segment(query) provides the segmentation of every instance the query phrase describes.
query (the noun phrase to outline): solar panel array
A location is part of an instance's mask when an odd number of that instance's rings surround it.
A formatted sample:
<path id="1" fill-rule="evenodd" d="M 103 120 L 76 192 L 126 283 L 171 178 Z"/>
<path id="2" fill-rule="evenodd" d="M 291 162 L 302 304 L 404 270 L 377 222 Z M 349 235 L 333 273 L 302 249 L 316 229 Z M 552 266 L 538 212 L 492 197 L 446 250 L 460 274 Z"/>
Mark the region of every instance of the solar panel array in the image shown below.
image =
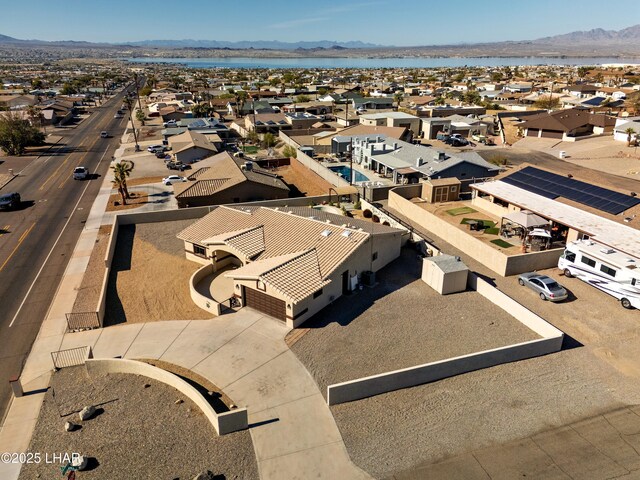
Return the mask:
<path id="1" fill-rule="evenodd" d="M 616 215 L 640 203 L 640 199 L 611 190 L 532 167 L 526 167 L 502 179 L 504 182 L 550 199 L 561 197 Z"/>

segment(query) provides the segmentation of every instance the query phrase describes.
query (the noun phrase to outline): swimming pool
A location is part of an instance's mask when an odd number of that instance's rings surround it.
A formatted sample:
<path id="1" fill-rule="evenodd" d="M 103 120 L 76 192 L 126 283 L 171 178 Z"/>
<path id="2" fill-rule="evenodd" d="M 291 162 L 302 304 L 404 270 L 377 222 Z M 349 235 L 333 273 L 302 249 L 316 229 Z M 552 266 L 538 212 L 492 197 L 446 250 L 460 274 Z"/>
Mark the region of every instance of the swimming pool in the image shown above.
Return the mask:
<path id="1" fill-rule="evenodd" d="M 343 165 L 341 166 L 327 167 L 331 170 L 337 173 L 348 181 L 351 173 L 351 168 Z M 353 182 L 360 182 L 369 181 L 369 178 L 357 171 L 353 169 Z"/>

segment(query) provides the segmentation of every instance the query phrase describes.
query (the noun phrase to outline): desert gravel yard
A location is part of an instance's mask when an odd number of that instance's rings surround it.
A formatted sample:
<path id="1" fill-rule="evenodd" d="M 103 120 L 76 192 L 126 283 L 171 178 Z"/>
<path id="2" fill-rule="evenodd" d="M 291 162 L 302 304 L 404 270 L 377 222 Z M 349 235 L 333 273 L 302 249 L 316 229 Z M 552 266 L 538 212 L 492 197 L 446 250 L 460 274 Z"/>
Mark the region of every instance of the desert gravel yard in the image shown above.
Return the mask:
<path id="1" fill-rule="evenodd" d="M 176 238 L 176 234 L 196 221 L 190 220 L 127 225 L 120 228 L 108 286 L 105 319 L 105 324 L 134 323 L 164 320 L 190 320 L 208 319 L 212 316 L 196 306 L 191 300 L 188 284 L 190 276 L 201 266 L 184 258 L 184 242 Z"/>
<path id="2" fill-rule="evenodd" d="M 105 265 L 104 260 L 111 232 L 111 225 L 103 225 L 99 229 L 95 244 L 91 254 L 87 268 L 85 272 L 72 310 L 74 313 L 85 312 L 96 312 L 105 271 Z"/>
<path id="3" fill-rule="evenodd" d="M 404 249 L 400 258 L 378 273 L 378 285 L 358 292 L 348 297 L 342 297 L 304 325 L 309 331 L 291 347 L 294 352 L 311 373 L 325 396 L 327 385 L 439 360 L 539 338 L 535 333 L 476 292 L 470 291 L 444 296 L 439 295 L 419 278 L 422 263 L 412 249 Z"/>
<path id="4" fill-rule="evenodd" d="M 504 454 L 509 455 L 508 443 L 552 431 L 557 428 L 572 430 L 570 424 L 640 403 L 640 311 L 623 309 L 615 299 L 574 278 L 568 279 L 560 275 L 557 269 L 544 270 L 570 290 L 569 301 L 554 304 L 542 301 L 531 290 L 518 286 L 517 277 L 499 277 L 443 240 L 433 236 L 437 246 L 446 253 L 459 256 L 473 270 L 494 281 L 500 289 L 568 334 L 562 352 L 502 365 L 415 387 L 330 407 L 353 462 L 377 478 L 419 479 L 425 478 L 425 470 L 412 470 L 419 466 L 431 465 L 457 456 L 473 459 L 474 452 L 491 447 L 498 450 L 506 444 Z M 586 444 L 566 451 L 572 466 L 586 463 L 580 459 L 592 446 Z M 449 470 L 459 475 L 432 478 L 490 478 L 465 476 L 462 470 Z M 637 431 L 633 430 L 627 438 L 637 452 Z M 569 478 L 569 476 L 541 476 L 529 471 L 528 478 Z M 612 478 L 595 473 L 589 476 L 579 475 L 570 478 Z M 603 428 L 593 430 L 593 435 L 606 437 L 607 431 Z M 296 352 L 302 342 L 310 339 L 305 335 L 293 348 Z M 342 362 L 351 363 L 351 356 L 345 355 Z M 494 478 L 523 478 L 505 475 Z M 554 458 L 563 457 L 561 448 Z M 523 466 L 529 460 L 522 457 Z"/>
<path id="5" fill-rule="evenodd" d="M 199 473 L 208 471 L 227 479 L 259 479 L 251 438 L 248 431 L 219 436 L 198 407 L 176 390 L 162 383 L 135 375 L 113 374 L 90 377 L 84 366 L 61 369 L 53 375 L 50 389 L 46 395 L 28 452 L 45 454 L 78 452 L 91 458 L 90 470 L 79 472 L 76 478 L 87 479 L 192 479 Z M 61 478 L 59 463 L 24 464 L 19 478 L 26 480 L 41 478 Z M 89 403 L 98 407 L 97 415 L 81 423 L 76 413 Z M 78 431 L 66 432 L 64 426 L 67 419 L 82 426 Z"/>

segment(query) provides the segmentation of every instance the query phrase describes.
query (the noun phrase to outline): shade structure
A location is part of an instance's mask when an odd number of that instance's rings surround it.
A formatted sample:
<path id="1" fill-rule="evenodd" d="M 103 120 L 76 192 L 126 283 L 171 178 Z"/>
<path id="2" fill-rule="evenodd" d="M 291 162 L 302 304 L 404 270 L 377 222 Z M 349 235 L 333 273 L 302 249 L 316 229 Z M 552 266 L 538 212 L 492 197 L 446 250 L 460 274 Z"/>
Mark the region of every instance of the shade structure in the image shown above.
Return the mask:
<path id="1" fill-rule="evenodd" d="M 537 227 L 549 224 L 549 221 L 529 211 L 525 210 L 517 211 L 510 212 L 502 218 L 522 226 L 526 228 Z"/>

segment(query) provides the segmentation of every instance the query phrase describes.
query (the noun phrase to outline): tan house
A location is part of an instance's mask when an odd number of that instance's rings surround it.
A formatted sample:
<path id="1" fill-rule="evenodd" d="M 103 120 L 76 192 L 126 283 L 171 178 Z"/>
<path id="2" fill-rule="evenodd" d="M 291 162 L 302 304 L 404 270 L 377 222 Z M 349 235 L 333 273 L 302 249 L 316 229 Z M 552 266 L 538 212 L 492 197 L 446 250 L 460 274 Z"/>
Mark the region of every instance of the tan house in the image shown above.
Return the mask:
<path id="1" fill-rule="evenodd" d="M 228 292 L 212 292 L 213 298 L 218 294 L 223 301 L 231 296 L 242 306 L 249 306 L 285 322 L 291 329 L 298 326 L 341 296 L 357 289 L 366 272 L 375 272 L 399 256 L 404 232 L 394 228 L 324 212 L 307 207 L 285 207 L 275 208 L 240 206 L 235 207 L 221 206 L 181 232 L 177 237 L 184 241 L 187 258 L 213 270 L 213 276 L 222 275 L 231 280 Z"/>
<path id="2" fill-rule="evenodd" d="M 176 161 L 179 161 L 185 164 L 190 164 L 218 153 L 217 147 L 203 134 L 190 130 L 188 130 L 181 134 L 169 137 L 168 141 Z"/>
<path id="3" fill-rule="evenodd" d="M 289 194 L 289 188 L 278 176 L 259 167 L 255 163 L 241 159 L 233 157 L 227 152 L 223 152 L 207 161 L 207 166 L 197 169 L 187 177 L 191 182 L 174 183 L 174 192 L 179 208 L 213 205 L 288 198 Z"/>

